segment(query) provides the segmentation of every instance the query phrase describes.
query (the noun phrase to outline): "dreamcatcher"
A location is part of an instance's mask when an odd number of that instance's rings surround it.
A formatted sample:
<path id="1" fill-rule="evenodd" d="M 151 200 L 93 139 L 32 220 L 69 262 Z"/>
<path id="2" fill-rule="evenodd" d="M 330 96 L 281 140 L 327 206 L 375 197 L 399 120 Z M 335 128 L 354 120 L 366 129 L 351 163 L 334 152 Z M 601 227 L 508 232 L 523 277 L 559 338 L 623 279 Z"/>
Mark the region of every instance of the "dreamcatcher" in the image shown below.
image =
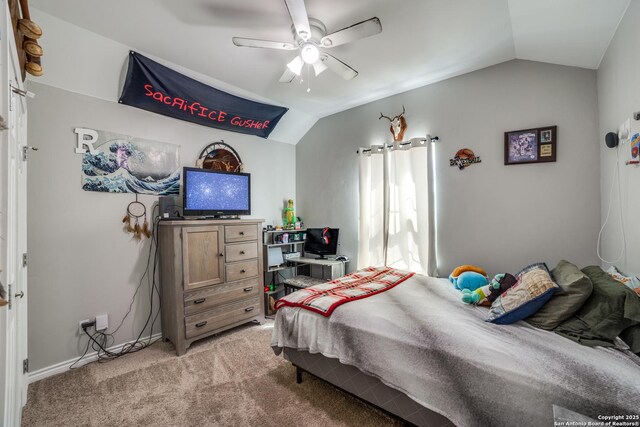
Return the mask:
<path id="1" fill-rule="evenodd" d="M 123 218 L 122 221 L 124 225 L 124 231 L 133 234 L 134 239 L 141 240 L 143 236 L 149 238 L 151 237 L 152 233 L 146 215 L 146 206 L 142 203 L 138 201 L 138 196 L 136 193 L 136 200 L 130 203 L 127 207 L 127 212 Z M 140 223 L 141 218 L 145 218 L 141 227 Z"/>
<path id="2" fill-rule="evenodd" d="M 232 147 L 222 140 L 219 142 L 215 142 L 208 145 L 202 150 L 196 163 L 196 166 L 205 169 L 229 172 L 239 172 L 243 170 L 243 165 L 239 155 Z"/>

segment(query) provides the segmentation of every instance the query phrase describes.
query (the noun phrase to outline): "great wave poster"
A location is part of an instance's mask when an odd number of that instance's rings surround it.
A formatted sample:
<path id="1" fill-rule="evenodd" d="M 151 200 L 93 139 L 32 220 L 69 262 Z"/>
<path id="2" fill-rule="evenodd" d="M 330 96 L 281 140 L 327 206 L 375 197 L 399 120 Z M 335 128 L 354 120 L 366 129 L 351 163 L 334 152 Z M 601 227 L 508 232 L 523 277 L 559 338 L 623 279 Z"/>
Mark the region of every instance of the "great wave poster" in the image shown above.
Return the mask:
<path id="1" fill-rule="evenodd" d="M 180 182 L 180 145 L 154 141 L 104 131 L 79 128 L 75 131 L 78 135 L 78 144 L 77 153 L 83 153 L 82 172 L 82 188 L 86 191 L 164 195 L 178 194 Z"/>

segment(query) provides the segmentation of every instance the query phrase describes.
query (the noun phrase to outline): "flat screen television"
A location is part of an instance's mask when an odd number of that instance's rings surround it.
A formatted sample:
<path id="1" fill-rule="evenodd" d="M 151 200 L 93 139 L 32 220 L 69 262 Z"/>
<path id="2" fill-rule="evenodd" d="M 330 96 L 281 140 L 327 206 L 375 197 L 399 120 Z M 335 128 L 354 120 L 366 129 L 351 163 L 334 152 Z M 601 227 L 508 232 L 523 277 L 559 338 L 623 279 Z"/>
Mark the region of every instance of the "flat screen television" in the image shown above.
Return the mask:
<path id="1" fill-rule="evenodd" d="M 182 176 L 183 204 L 184 216 L 218 217 L 225 215 L 247 215 L 251 214 L 250 179 L 250 174 L 246 173 L 214 171 L 196 168 L 184 167 Z"/>
<path id="2" fill-rule="evenodd" d="M 314 254 L 323 259 L 328 255 L 336 255 L 338 245 L 339 229 L 335 228 L 323 227 L 325 228 L 308 228 L 306 231 L 306 235 L 304 247 L 305 254 Z"/>

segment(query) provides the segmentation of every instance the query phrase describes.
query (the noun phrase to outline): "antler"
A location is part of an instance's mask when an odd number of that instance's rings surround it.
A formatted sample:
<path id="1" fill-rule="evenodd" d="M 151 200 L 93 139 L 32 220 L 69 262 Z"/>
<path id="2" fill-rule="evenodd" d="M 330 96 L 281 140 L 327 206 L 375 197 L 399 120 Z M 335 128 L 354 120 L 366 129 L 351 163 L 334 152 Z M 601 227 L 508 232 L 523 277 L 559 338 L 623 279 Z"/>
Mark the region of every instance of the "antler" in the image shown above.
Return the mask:
<path id="1" fill-rule="evenodd" d="M 395 116 L 394 119 L 399 118 L 403 116 L 405 112 L 405 108 L 403 104 L 403 112 L 398 115 Z"/>
<path id="2" fill-rule="evenodd" d="M 391 123 L 392 119 L 390 117 L 386 116 L 381 113 L 381 117 L 380 115 L 379 120 L 384 117 L 385 118 L 387 118 Z"/>

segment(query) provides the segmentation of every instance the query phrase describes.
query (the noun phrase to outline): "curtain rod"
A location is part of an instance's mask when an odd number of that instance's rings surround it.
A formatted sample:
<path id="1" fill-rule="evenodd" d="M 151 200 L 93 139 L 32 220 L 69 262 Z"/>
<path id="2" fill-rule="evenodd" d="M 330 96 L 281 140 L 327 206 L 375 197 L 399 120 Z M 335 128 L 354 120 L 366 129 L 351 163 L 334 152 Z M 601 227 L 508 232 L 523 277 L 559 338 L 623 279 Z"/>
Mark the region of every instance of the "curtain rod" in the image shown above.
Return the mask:
<path id="1" fill-rule="evenodd" d="M 428 134 L 426 138 L 414 138 L 411 140 L 397 143 L 401 147 L 412 144 L 415 142 L 427 142 L 428 140 L 433 143 L 439 141 L 439 136 L 433 136 L 433 137 Z M 377 151 L 381 151 L 383 147 L 391 148 L 395 145 L 395 141 L 394 143 L 384 144 L 377 147 Z M 372 148 L 357 150 L 356 154 L 371 152 Z"/>

